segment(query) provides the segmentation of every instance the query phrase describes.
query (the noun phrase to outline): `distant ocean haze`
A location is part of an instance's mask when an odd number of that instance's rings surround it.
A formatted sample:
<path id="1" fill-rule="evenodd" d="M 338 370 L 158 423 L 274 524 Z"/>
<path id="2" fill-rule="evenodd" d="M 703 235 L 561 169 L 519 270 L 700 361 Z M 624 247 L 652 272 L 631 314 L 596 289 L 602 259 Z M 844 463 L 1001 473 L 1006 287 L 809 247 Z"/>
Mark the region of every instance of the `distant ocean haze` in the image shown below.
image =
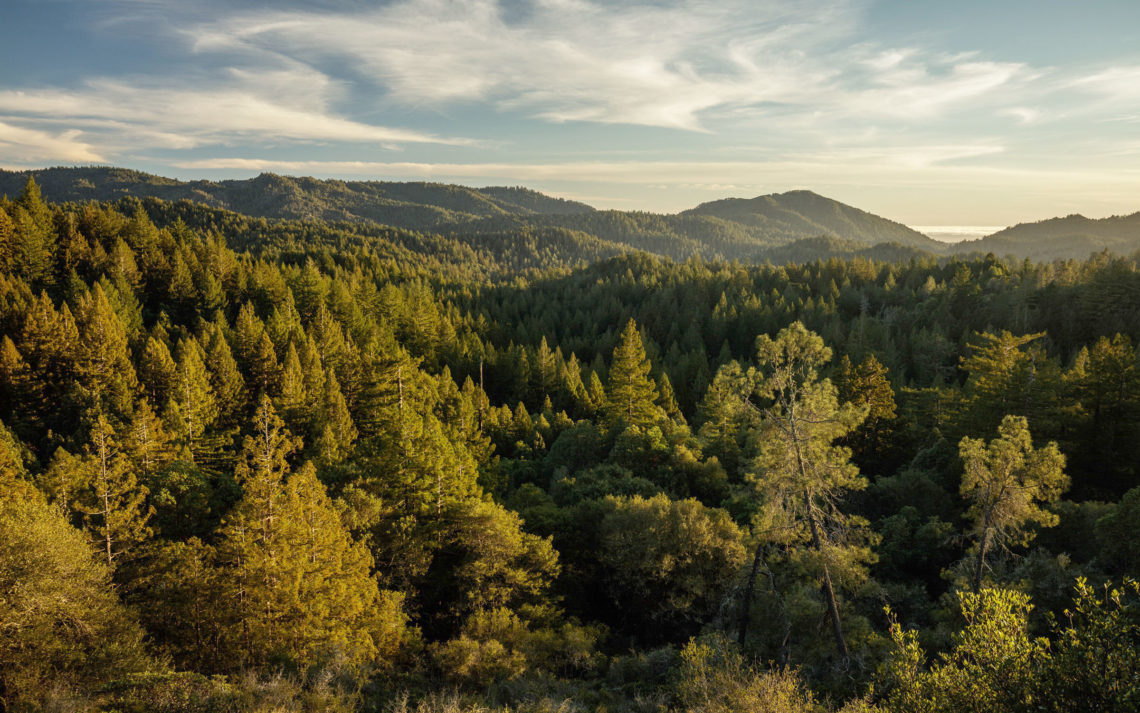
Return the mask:
<path id="1" fill-rule="evenodd" d="M 955 243 L 967 240 L 973 240 L 992 235 L 1008 226 L 944 226 L 909 226 L 935 240 L 948 243 Z"/>

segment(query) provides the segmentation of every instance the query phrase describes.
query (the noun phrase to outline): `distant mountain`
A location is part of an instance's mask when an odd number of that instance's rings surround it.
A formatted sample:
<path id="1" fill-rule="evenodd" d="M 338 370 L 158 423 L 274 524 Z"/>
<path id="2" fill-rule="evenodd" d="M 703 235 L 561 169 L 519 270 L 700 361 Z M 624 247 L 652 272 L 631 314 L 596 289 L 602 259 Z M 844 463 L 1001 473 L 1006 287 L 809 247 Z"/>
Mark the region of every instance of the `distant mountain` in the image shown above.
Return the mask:
<path id="1" fill-rule="evenodd" d="M 1009 255 L 1041 261 L 1057 259 L 1085 259 L 1092 253 L 1107 250 L 1120 254 L 1128 254 L 1140 250 L 1140 212 L 1125 216 L 1114 216 L 1102 219 L 1092 219 L 1079 215 L 1072 215 L 1030 223 L 1019 224 L 977 240 L 960 242 L 953 247 L 957 253 L 983 252 L 1004 256 Z"/>
<path id="2" fill-rule="evenodd" d="M 17 195 L 30 175 L 34 177 L 46 198 L 53 201 L 115 200 L 128 195 L 174 201 L 184 199 L 252 216 L 296 220 L 351 221 L 365 220 L 413 230 L 432 230 L 492 217 L 587 213 L 595 210 L 586 204 L 550 197 L 528 189 L 498 187 L 479 189 L 440 183 L 325 180 L 288 177 L 265 173 L 251 179 L 185 182 L 121 168 L 90 167 L 86 168 L 53 168 L 21 172 L 0 171 L 0 194 Z"/>
<path id="3" fill-rule="evenodd" d="M 807 237 L 830 236 L 844 240 L 861 242 L 868 246 L 883 243 L 892 243 L 938 252 L 942 250 L 942 244 L 900 223 L 894 222 L 806 190 L 799 190 L 747 199 L 731 198 L 704 203 L 680 215 L 713 216 L 752 228 L 757 236 L 766 236 L 771 242 L 784 243 Z"/>
<path id="4" fill-rule="evenodd" d="M 830 247 L 811 241 L 784 252 L 806 257 L 817 246 L 823 255 L 843 254 L 885 243 L 936 252 L 945 246 L 905 226 L 808 191 L 796 191 L 753 198 L 714 201 L 674 215 L 629 211 L 599 211 L 582 203 L 551 197 L 522 187 L 473 188 L 439 183 L 323 180 L 263 174 L 251 179 L 185 182 L 120 168 L 91 167 L 83 168 L 55 168 L 23 172 L 0 171 L 0 193 L 16 195 L 32 174 L 47 199 L 55 201 L 115 200 L 128 196 L 190 201 L 254 217 L 335 222 L 371 222 L 400 229 L 439 234 L 468 243 L 474 238 L 499 242 L 524 234 L 539 241 L 535 249 L 542 251 L 542 237 L 576 235 L 575 242 L 588 237 L 597 241 L 598 250 L 641 250 L 681 260 L 691 257 L 761 261 L 775 255 L 771 249 L 810 238 L 828 238 Z M 852 244 L 834 251 L 834 240 Z"/>

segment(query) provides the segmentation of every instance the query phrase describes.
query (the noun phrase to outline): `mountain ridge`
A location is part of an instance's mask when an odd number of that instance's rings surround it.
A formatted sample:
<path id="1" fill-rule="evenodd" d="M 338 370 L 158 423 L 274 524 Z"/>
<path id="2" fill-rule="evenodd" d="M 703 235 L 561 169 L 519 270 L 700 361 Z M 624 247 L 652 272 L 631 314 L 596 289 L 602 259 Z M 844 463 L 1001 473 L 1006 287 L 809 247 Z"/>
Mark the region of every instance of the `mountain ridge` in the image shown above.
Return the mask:
<path id="1" fill-rule="evenodd" d="M 1038 260 L 1081 258 L 1103 250 L 1124 254 L 1140 250 L 1140 213 L 1094 220 L 1078 214 L 1015 225 L 979 239 L 950 244 L 937 241 L 905 225 L 804 189 L 747 198 L 729 197 L 706 202 L 673 214 L 599 209 L 581 202 L 550 196 L 522 186 L 474 187 L 434 182 L 350 181 L 263 173 L 248 179 L 182 181 L 126 168 L 92 166 L 0 171 L 0 194 L 17 196 L 29 176 L 34 177 L 46 199 L 58 202 L 118 200 L 128 196 L 173 201 L 186 200 L 253 217 L 281 220 L 370 223 L 467 241 L 509 241 L 512 235 L 541 236 L 579 234 L 599 240 L 608 253 L 616 249 L 640 250 L 679 260 L 695 257 L 760 262 L 768 260 L 825 258 L 836 255 L 946 256 L 986 253 Z"/>

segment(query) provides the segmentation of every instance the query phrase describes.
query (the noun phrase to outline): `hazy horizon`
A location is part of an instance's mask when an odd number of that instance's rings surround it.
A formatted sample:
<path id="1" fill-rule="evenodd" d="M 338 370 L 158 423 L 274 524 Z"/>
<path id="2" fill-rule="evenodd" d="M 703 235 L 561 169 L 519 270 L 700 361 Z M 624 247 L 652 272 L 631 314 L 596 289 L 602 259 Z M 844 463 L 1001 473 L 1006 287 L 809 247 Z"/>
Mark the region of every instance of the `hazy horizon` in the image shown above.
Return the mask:
<path id="1" fill-rule="evenodd" d="M 647 4 L 575 0 L 425 0 L 288 2 L 238 8 L 218 0 L 10 0 L 0 29 L 0 165 L 11 168 L 108 163 L 184 179 L 249 177 L 263 171 L 341 179 L 427 180 L 475 185 L 520 185 L 604 208 L 673 212 L 725 196 L 747 197 L 804 188 L 899 222 L 931 226 L 1005 226 L 1073 213 L 1099 217 L 1140 210 L 1136 126 L 1140 121 L 1140 56 L 1130 32 L 1140 19 L 1140 4 L 1035 2 L 930 4 L 890 0 L 810 0 L 804 3 L 692 0 Z"/>

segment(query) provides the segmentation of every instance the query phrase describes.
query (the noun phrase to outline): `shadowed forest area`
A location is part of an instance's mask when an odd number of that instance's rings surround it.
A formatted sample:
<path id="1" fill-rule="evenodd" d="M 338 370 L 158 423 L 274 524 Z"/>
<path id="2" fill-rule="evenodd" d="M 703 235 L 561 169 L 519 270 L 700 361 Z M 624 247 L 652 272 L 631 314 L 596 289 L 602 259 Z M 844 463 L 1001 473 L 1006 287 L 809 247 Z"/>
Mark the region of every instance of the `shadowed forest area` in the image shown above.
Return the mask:
<path id="1" fill-rule="evenodd" d="M 693 712 L 1131 711 L 1140 707 L 1140 362 L 1140 269 L 1135 258 L 1108 254 L 1047 262 L 899 253 L 759 264 L 651 255 L 564 226 L 608 217 L 559 203 L 560 219 L 463 235 L 361 223 L 255 218 L 183 200 L 125 197 L 102 202 L 46 203 L 33 180 L 0 209 L 0 711 L 100 711 Z M 533 206 L 539 194 L 500 188 L 478 200 Z"/>

